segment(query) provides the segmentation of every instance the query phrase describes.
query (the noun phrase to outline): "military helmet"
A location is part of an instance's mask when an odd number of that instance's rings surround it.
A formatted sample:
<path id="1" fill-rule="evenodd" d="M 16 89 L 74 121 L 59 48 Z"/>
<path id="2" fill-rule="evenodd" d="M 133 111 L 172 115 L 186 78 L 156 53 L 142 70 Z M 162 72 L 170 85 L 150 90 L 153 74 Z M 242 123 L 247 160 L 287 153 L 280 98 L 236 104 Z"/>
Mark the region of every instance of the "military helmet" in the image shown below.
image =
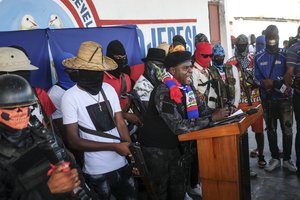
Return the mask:
<path id="1" fill-rule="evenodd" d="M 37 100 L 32 89 L 30 85 L 25 79 L 20 76 L 12 74 L 3 74 L 5 75 L 0 75 L 0 108 L 13 108 L 21 106 L 26 106 L 36 104 Z"/>

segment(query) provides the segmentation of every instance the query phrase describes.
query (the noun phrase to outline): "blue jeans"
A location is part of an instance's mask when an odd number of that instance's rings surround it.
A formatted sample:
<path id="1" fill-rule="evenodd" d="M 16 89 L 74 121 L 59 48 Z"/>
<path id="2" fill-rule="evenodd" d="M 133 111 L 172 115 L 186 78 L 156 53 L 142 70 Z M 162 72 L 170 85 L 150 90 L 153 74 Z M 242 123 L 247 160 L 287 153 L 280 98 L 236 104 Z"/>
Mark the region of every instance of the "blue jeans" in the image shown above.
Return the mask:
<path id="1" fill-rule="evenodd" d="M 137 198 L 137 193 L 136 186 L 133 176 L 132 178 L 131 168 L 127 165 L 123 167 L 114 171 L 110 172 L 104 174 L 94 175 L 85 174 L 86 181 L 91 188 L 92 189 L 96 192 L 100 200 L 110 200 L 110 198 L 112 194 L 119 200 L 136 200 Z"/>
<path id="2" fill-rule="evenodd" d="M 277 142 L 277 119 L 279 119 L 282 132 L 283 136 L 282 135 L 283 143 L 282 141 L 283 147 L 283 153 L 284 155 L 283 160 L 291 160 L 291 154 L 293 135 L 292 131 L 293 117 L 293 112 L 292 99 L 270 100 L 262 99 L 262 103 L 264 111 L 264 118 L 266 122 L 267 129 L 267 133 L 271 155 L 275 159 L 279 159 L 279 150 Z"/>

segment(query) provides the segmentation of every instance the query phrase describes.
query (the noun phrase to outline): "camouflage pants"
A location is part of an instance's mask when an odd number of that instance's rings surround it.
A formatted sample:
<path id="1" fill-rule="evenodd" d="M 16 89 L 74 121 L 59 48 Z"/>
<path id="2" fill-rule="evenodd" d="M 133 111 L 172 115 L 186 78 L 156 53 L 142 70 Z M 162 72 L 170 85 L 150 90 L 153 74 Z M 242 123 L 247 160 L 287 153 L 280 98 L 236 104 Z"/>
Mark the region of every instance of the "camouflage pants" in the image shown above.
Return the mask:
<path id="1" fill-rule="evenodd" d="M 99 200 L 110 200 L 110 198 L 112 194 L 119 200 L 136 200 L 137 193 L 136 186 L 134 179 L 132 176 L 131 169 L 128 165 L 125 166 L 119 169 L 108 173 L 97 175 L 93 175 L 85 174 L 86 181 L 91 188 L 92 189 L 96 192 L 99 198 Z"/>
<path id="2" fill-rule="evenodd" d="M 177 148 L 173 149 L 163 149 L 151 147 L 143 147 L 142 149 L 145 161 L 151 177 L 154 183 L 157 194 L 159 200 L 183 200 L 185 193 L 185 169 L 181 166 L 179 162 L 181 155 Z"/>
<path id="3" fill-rule="evenodd" d="M 279 119 L 280 125 L 282 131 L 283 137 L 282 135 L 283 152 L 284 156 L 283 160 L 287 160 L 291 159 L 291 154 L 293 135 L 292 131 L 293 117 L 293 108 L 291 99 L 271 100 L 271 101 L 264 99 L 262 103 L 264 111 L 264 118 L 266 123 L 267 129 L 267 133 L 269 144 L 269 146 L 272 158 L 279 159 L 279 150 L 277 140 L 277 119 Z"/>

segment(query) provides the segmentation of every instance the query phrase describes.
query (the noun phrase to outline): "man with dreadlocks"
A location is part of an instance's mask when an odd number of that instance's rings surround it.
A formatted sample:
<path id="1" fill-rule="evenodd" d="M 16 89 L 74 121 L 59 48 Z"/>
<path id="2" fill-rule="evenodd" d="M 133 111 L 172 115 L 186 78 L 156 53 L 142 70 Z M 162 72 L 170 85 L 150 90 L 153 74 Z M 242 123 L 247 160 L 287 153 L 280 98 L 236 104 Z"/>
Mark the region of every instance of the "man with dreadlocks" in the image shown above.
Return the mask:
<path id="1" fill-rule="evenodd" d="M 227 61 L 227 64 L 233 65 L 237 67 L 239 74 L 241 89 L 241 95 L 240 99 L 239 108 L 243 108 L 251 106 L 256 106 L 260 104 L 259 90 L 253 80 L 253 56 L 249 52 L 248 44 L 249 45 L 247 36 L 242 34 L 237 37 L 235 41 L 236 48 L 235 50 L 235 54 L 232 58 Z M 263 118 L 259 117 L 255 123 L 251 126 L 256 138 L 258 157 L 258 167 L 264 168 L 266 164 L 263 153 L 264 146 L 263 123 Z"/>
<path id="2" fill-rule="evenodd" d="M 262 103 L 264 111 L 264 116 L 267 127 L 267 132 L 272 159 L 270 160 L 269 165 L 265 170 L 270 171 L 280 167 L 281 163 L 279 155 L 279 150 L 277 142 L 277 119 L 279 119 L 283 136 L 283 167 L 292 172 L 296 172 L 296 168 L 291 160 L 291 153 L 293 136 L 292 131 L 293 116 L 291 91 L 288 83 L 284 78 L 287 71 L 286 60 L 286 51 L 278 47 L 279 41 L 279 33 L 278 28 L 274 25 L 269 25 L 265 31 L 266 48 L 258 53 L 255 58 L 255 77 L 257 84 L 259 84 L 261 92 Z"/>

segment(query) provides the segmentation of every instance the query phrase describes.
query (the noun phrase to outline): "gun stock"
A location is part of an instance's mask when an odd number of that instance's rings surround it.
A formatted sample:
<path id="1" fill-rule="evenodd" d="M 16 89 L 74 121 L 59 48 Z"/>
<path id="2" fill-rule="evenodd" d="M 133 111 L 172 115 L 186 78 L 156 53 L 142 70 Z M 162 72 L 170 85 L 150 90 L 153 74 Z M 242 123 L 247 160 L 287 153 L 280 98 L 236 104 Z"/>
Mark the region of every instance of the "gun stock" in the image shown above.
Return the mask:
<path id="1" fill-rule="evenodd" d="M 134 176 L 139 177 L 140 177 L 145 185 L 147 192 L 151 200 L 158 200 L 158 199 L 153 181 L 152 181 L 144 159 L 140 145 L 137 141 L 136 143 L 131 143 L 129 147 L 133 157 L 134 158 L 130 160 L 131 164 L 132 167 L 138 169 L 139 174 Z"/>

